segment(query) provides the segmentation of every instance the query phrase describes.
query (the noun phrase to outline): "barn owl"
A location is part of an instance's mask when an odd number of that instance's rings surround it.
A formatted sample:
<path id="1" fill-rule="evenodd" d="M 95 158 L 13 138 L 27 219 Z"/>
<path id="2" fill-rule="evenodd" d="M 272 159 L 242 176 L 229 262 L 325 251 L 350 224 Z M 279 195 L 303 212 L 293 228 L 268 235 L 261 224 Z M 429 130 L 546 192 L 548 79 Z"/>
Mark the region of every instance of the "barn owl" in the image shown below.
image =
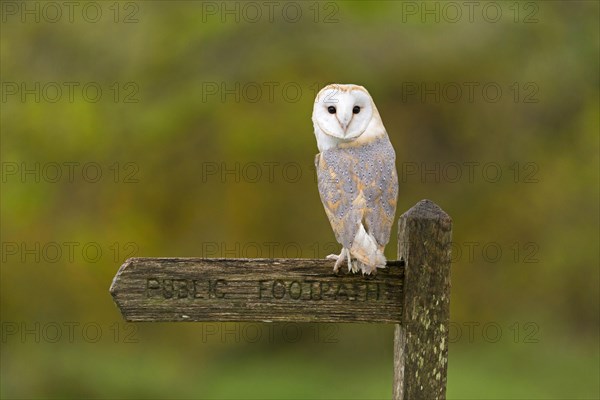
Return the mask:
<path id="1" fill-rule="evenodd" d="M 341 254 L 332 254 L 326 257 L 335 261 L 334 272 L 346 261 L 349 271 L 370 274 L 386 265 L 384 249 L 389 240 L 397 203 L 398 181 L 395 163 L 395 153 L 376 107 L 369 93 L 364 87 L 351 84 L 333 84 L 325 87 L 318 93 L 314 104 L 312 118 L 319 153 L 315 158 L 319 193 L 327 215 L 337 240 L 342 246 Z"/>

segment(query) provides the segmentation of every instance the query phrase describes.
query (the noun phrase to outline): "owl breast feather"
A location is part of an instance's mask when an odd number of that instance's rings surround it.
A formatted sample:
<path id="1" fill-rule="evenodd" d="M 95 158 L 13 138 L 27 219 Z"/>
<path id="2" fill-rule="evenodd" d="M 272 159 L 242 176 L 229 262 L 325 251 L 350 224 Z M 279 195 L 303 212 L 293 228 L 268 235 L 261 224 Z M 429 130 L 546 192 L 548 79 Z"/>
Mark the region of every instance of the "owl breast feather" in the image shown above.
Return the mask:
<path id="1" fill-rule="evenodd" d="M 383 136 L 363 145 L 329 149 L 317 155 L 315 161 L 318 180 L 318 187 L 321 199 L 337 240 L 346 248 L 350 248 L 361 223 L 382 249 L 388 243 L 395 213 L 398 189 L 398 183 L 395 165 L 395 153 L 387 136 Z"/>

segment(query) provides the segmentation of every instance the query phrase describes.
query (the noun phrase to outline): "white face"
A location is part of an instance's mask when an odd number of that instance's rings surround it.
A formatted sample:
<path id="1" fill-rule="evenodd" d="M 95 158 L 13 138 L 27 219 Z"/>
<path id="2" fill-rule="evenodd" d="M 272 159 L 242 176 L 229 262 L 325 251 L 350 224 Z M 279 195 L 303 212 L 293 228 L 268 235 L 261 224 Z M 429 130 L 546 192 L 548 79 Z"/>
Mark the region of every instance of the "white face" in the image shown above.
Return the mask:
<path id="1" fill-rule="evenodd" d="M 362 88 L 353 88 L 349 85 L 332 85 L 321 90 L 317 96 L 314 106 L 312 119 L 315 125 L 315 129 L 319 128 L 326 135 L 345 141 L 350 141 L 359 137 L 365 132 L 373 116 L 373 104 L 370 95 Z"/>

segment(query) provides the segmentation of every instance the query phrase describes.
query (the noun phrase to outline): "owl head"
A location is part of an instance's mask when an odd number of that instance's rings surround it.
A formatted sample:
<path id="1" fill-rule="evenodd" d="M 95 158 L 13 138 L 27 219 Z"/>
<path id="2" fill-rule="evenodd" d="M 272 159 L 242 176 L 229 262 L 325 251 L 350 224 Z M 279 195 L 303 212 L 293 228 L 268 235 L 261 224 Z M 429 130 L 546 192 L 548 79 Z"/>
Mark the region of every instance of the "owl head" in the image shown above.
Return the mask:
<path id="1" fill-rule="evenodd" d="M 384 134 L 385 130 L 376 107 L 368 91 L 362 86 L 351 84 L 332 84 L 325 87 L 318 93 L 314 104 L 312 117 L 319 150 L 323 151 L 329 148 L 357 141 L 363 142 Z"/>

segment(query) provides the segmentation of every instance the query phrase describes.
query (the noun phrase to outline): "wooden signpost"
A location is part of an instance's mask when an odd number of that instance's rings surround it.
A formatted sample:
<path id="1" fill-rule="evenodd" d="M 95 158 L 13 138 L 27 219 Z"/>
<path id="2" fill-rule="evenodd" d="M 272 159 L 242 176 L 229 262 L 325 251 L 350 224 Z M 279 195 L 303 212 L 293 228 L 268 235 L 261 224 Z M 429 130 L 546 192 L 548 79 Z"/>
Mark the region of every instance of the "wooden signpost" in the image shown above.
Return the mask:
<path id="1" fill-rule="evenodd" d="M 368 277 L 346 273 L 335 275 L 332 271 L 332 261 L 321 259 L 217 259 L 195 258 L 131 258 L 123 264 L 113 280 L 110 291 L 124 318 L 129 321 L 292 322 L 328 322 L 395 323 L 393 399 L 445 399 L 446 388 L 449 316 L 452 220 L 443 210 L 429 200 L 422 200 L 399 218 L 398 261 L 388 261 L 388 267 Z"/>

